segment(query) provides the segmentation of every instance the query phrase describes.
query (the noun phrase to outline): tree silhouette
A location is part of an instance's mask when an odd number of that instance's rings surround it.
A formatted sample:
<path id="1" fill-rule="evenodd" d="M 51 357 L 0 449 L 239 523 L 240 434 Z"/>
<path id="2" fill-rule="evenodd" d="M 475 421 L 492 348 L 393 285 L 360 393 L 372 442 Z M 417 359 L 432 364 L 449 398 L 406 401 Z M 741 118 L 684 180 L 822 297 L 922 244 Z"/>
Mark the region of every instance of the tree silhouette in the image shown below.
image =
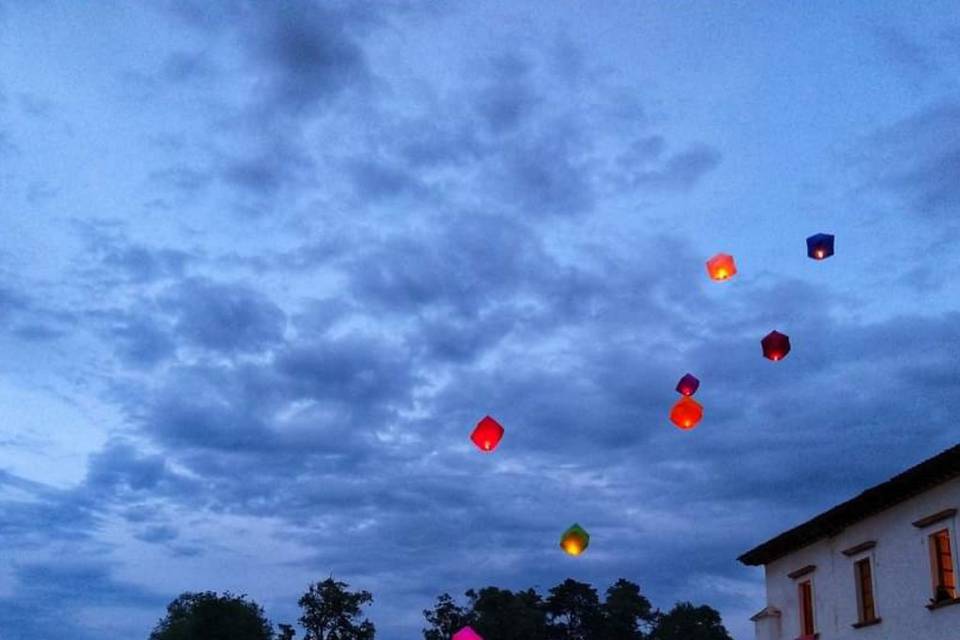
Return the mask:
<path id="1" fill-rule="evenodd" d="M 449 640 L 453 634 L 465 626 L 475 624 L 475 617 L 471 611 L 458 605 L 449 594 L 445 593 L 438 597 L 434 610 L 423 610 L 424 615 L 430 627 L 423 630 L 424 640 Z"/>
<path id="2" fill-rule="evenodd" d="M 150 635 L 150 640 L 272 640 L 273 632 L 270 622 L 264 617 L 263 610 L 255 602 L 245 600 L 246 595 L 234 596 L 228 592 L 221 596 L 213 592 L 192 593 L 186 591 L 168 605 L 166 616 L 160 620 Z"/>
<path id="3" fill-rule="evenodd" d="M 479 634 L 485 638 L 494 638 L 498 640 L 531 640 L 537 638 L 545 638 L 546 626 L 546 617 L 541 596 L 532 589 L 522 592 L 513 593 L 509 590 L 492 587 L 486 587 L 477 592 L 471 589 L 465 593 L 471 602 L 473 617 L 471 624 Z"/>
<path id="4" fill-rule="evenodd" d="M 423 630 L 424 640 L 449 640 L 456 631 L 468 624 L 487 640 L 732 640 L 723 625 L 719 613 L 708 606 L 695 607 L 689 603 L 679 603 L 665 615 L 654 609 L 637 584 L 621 578 L 606 590 L 604 602 L 600 602 L 597 592 L 591 585 L 570 579 L 551 589 L 545 601 L 534 589 L 518 592 L 492 587 L 466 591 L 469 606 L 461 606 L 447 593 L 440 595 L 434 608 L 422 611 L 429 626 Z"/>
<path id="5" fill-rule="evenodd" d="M 602 637 L 606 640 L 642 640 L 647 637 L 647 633 L 651 632 L 658 618 L 658 612 L 654 611 L 649 600 L 641 594 L 639 586 L 622 578 L 606 590 L 605 603 L 602 606 L 604 620 Z"/>
<path id="6" fill-rule="evenodd" d="M 293 640 L 296 634 L 296 632 L 291 624 L 278 624 L 279 631 L 279 635 L 277 636 L 277 640 Z"/>
<path id="7" fill-rule="evenodd" d="M 696 607 L 688 602 L 677 603 L 670 612 L 661 615 L 655 630 L 651 636 L 651 640 L 733 640 L 722 623 L 719 612 L 706 605 Z"/>
<path id="8" fill-rule="evenodd" d="M 554 640 L 590 640 L 601 637 L 602 631 L 603 615 L 596 589 L 587 584 L 568 578 L 561 584 L 551 589 L 544 605 L 549 617 L 549 639 Z"/>
<path id="9" fill-rule="evenodd" d="M 367 620 L 361 620 L 361 607 L 373 602 L 372 596 L 368 591 L 348 592 L 346 583 L 335 581 L 332 577 L 321 582 L 312 584 L 298 602 L 303 612 L 299 622 L 306 630 L 305 640 L 371 640 L 375 634 L 375 625 Z"/>

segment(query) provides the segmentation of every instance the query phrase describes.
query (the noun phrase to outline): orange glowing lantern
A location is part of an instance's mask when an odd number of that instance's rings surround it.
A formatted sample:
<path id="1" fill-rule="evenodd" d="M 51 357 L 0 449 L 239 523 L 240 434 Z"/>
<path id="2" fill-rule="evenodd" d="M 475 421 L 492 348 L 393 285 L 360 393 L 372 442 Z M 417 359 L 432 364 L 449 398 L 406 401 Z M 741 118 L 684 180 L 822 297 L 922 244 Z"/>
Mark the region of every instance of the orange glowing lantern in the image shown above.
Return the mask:
<path id="1" fill-rule="evenodd" d="M 584 552 L 589 545 L 590 535 L 580 525 L 575 523 L 565 531 L 561 538 L 560 543 L 561 548 L 568 554 L 573 556 L 577 556 Z"/>
<path id="2" fill-rule="evenodd" d="M 774 361 L 778 361 L 784 358 L 790 351 L 791 347 L 788 335 L 773 331 L 762 339 L 761 343 L 764 357 Z"/>
<path id="3" fill-rule="evenodd" d="M 486 416 L 477 424 L 471 435 L 471 439 L 477 447 L 486 452 L 491 452 L 496 448 L 504 433 L 503 427 L 495 420 L 491 416 Z"/>
<path id="4" fill-rule="evenodd" d="M 689 373 L 687 373 L 681 378 L 676 387 L 676 390 L 684 396 L 692 396 L 697 390 L 701 382 L 696 377 Z"/>
<path id="5" fill-rule="evenodd" d="M 727 280 L 737 273 L 737 271 L 733 257 L 727 254 L 719 253 L 707 261 L 706 265 L 709 276 L 714 280 L 719 281 Z"/>
<path id="6" fill-rule="evenodd" d="M 452 640 L 483 640 L 483 638 L 474 630 L 470 626 L 466 626 L 458 631 L 452 636 Z"/>
<path id="7" fill-rule="evenodd" d="M 687 396 L 685 396 L 678 401 L 671 410 L 670 415 L 671 421 L 679 428 L 683 430 L 689 430 L 695 428 L 703 416 L 703 407 L 698 402 Z"/>

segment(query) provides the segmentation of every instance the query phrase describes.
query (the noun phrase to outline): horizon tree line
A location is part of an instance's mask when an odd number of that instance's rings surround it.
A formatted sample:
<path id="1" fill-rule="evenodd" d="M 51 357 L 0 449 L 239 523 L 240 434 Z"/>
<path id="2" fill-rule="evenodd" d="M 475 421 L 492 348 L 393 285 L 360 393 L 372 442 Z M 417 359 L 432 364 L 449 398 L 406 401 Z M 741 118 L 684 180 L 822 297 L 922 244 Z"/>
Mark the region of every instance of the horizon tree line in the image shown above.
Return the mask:
<path id="1" fill-rule="evenodd" d="M 423 640 L 448 640 L 463 627 L 470 626 L 486 640 L 733 640 L 722 623 L 720 614 L 710 606 L 679 602 L 667 612 L 655 609 L 636 584 L 622 578 L 606 589 L 603 600 L 592 585 L 568 578 L 542 595 L 532 587 L 518 592 L 491 586 L 465 591 L 466 604 L 460 605 L 447 593 L 441 593 L 432 609 L 422 610 L 427 626 L 422 629 Z M 206 591 L 183 593 L 171 602 L 150 635 L 148 640 L 294 640 L 297 632 L 291 623 L 280 623 L 275 630 L 259 605 L 246 596 Z M 363 590 L 349 591 L 349 585 L 331 578 L 310 584 L 298 601 L 301 612 L 298 622 L 305 632 L 304 640 L 375 640 L 375 624 L 364 616 L 363 608 L 373 603 L 372 593 Z"/>

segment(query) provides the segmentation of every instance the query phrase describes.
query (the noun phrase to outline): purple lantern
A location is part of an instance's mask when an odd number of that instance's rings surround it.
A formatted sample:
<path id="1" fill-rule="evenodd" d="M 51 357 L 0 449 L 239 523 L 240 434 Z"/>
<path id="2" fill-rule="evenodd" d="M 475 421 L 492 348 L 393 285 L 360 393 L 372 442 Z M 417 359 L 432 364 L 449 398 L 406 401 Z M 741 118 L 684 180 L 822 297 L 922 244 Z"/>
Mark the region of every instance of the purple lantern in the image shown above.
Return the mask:
<path id="1" fill-rule="evenodd" d="M 692 396 L 697 390 L 699 388 L 700 382 L 696 377 L 689 373 L 687 373 L 681 378 L 676 387 L 676 390 L 684 396 Z"/>

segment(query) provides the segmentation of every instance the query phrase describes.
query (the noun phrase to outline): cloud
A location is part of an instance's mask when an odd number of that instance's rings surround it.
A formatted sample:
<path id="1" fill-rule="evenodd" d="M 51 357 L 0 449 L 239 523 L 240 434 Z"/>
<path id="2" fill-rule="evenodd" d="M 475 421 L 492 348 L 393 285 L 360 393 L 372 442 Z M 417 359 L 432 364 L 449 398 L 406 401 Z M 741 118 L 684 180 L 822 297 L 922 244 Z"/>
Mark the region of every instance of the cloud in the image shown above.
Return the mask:
<path id="1" fill-rule="evenodd" d="M 188 253 L 180 250 L 168 249 L 154 249 L 141 245 L 128 245 L 106 247 L 102 260 L 104 266 L 116 272 L 123 272 L 132 282 L 139 283 L 152 282 L 165 277 L 178 277 L 183 275 L 187 266 L 194 258 Z"/>
<path id="2" fill-rule="evenodd" d="M 375 12 L 356 8 L 345 10 L 307 2 L 295 2 L 277 6 L 258 7 L 252 20 L 247 23 L 245 35 L 252 44 L 248 52 L 252 61 L 262 72 L 261 80 L 272 97 L 271 108 L 283 112 L 297 112 L 314 106 L 319 102 L 335 97 L 349 89 L 360 89 L 369 87 L 371 76 L 365 53 L 349 31 L 355 22 L 364 22 L 372 19 Z"/>
<path id="3" fill-rule="evenodd" d="M 489 131 L 497 135 L 514 132 L 529 122 L 540 101 L 536 94 L 531 77 L 532 71 L 530 60 L 516 53 L 505 53 L 493 57 L 488 63 L 489 71 L 484 84 L 472 100 L 474 107 Z"/>
<path id="4" fill-rule="evenodd" d="M 931 50 L 911 37 L 900 29 L 889 25 L 880 27 L 875 27 L 872 32 L 878 47 L 885 57 L 910 78 L 918 82 L 926 79 L 938 69 Z"/>
<path id="5" fill-rule="evenodd" d="M 170 331 L 165 329 L 153 318 L 143 315 L 132 317 L 126 317 L 117 321 L 113 329 L 113 334 L 116 340 L 116 352 L 123 362 L 129 366 L 137 368 L 151 368 L 174 355 L 176 350 L 176 345 Z"/>
<path id="6" fill-rule="evenodd" d="M 99 452 L 90 457 L 86 482 L 87 487 L 94 491 L 111 493 L 124 490 L 139 492 L 154 490 L 168 472 L 162 456 L 144 456 L 130 443 L 113 441 L 109 443 Z"/>
<path id="7" fill-rule="evenodd" d="M 283 337 L 286 321 L 284 312 L 267 297 L 259 292 L 239 284 L 223 284 L 200 278 L 191 278 L 182 281 L 175 287 L 162 296 L 159 302 L 160 306 L 175 317 L 175 330 L 178 339 L 195 346 L 220 352 L 259 351 L 279 342 Z"/>
<path id="8" fill-rule="evenodd" d="M 144 187 L 168 206 L 163 217 L 87 227 L 81 265 L 68 279 L 78 316 L 95 329 L 70 357 L 93 370 L 71 389 L 103 403 L 112 437 L 88 460 L 85 478 L 71 490 L 52 490 L 0 472 L 0 488 L 29 498 L 0 502 L 0 530 L 14 552 L 121 557 L 149 553 L 174 567 L 209 567 L 210 581 L 241 555 L 252 576 L 291 592 L 333 571 L 377 595 L 376 621 L 387 637 L 408 637 L 435 594 L 489 584 L 550 587 L 574 571 L 600 588 L 619 575 L 642 582 L 660 607 L 689 596 L 689 575 L 709 576 L 711 604 L 739 608 L 736 586 L 752 579 L 734 558 L 766 535 L 862 488 L 865 479 L 897 471 L 948 438 L 954 316 L 861 323 L 842 319 L 850 299 L 805 279 L 745 274 L 720 296 L 704 278 L 701 247 L 650 226 L 641 231 L 609 205 L 623 200 L 689 197 L 730 153 L 703 140 L 679 140 L 648 119 L 637 97 L 650 91 L 595 72 L 586 51 L 567 41 L 549 52 L 504 44 L 450 69 L 449 77 L 390 81 L 379 40 L 408 27 L 392 9 L 341 4 L 173 3 L 164 5 L 190 27 L 155 60 L 152 108 L 172 114 L 152 136 Z M 894 159 L 871 164 L 878 186 L 912 199 L 934 190 L 930 181 L 897 182 L 917 168 L 937 169 L 952 111 L 878 133 Z M 27 594 L 42 604 L 57 602 L 61 582 L 125 610 L 166 604 L 117 580 L 108 565 L 24 563 L 16 576 L 36 581 Z M 701 377 L 706 420 L 692 435 L 676 431 L 667 420 L 677 378 L 689 370 Z M 51 634 L 47 607 L 15 598 L 0 603 L 0 619 L 42 638 Z M 483 455 L 467 440 L 471 427 L 487 413 L 501 419 L 508 432 L 496 455 Z M 557 548 L 559 533 L 575 520 L 594 533 L 594 546 L 576 567 Z M 759 357 L 759 338 L 776 327 L 796 340 L 790 358 L 776 365 Z M 0 325 L 27 336 L 18 315 L 34 301 L 12 289 L 0 289 Z M 252 532 L 236 544 L 264 544 L 243 554 L 224 551 L 226 522 Z M 239 223 L 221 212 L 256 212 Z M 85 603 L 67 598 L 72 620 Z M 931 418 L 916 426 L 918 407 Z"/>
<path id="9" fill-rule="evenodd" d="M 630 178 L 633 186 L 639 186 L 661 189 L 688 190 L 694 186 L 708 173 L 719 165 L 722 157 L 719 151 L 709 146 L 700 144 L 673 155 L 665 161 L 661 167 L 655 169 L 636 171 Z M 647 141 L 654 141 L 658 139 L 654 138 Z"/>
<path id="10" fill-rule="evenodd" d="M 149 526 L 136 536 L 140 540 L 151 543 L 162 543 L 171 542 L 179 537 L 179 531 L 174 527 L 162 525 L 156 526 Z"/>
<path id="11" fill-rule="evenodd" d="M 5 636 L 13 640 L 59 637 L 65 635 L 78 640 L 94 640 L 102 636 L 81 620 L 86 609 L 94 603 L 100 607 L 123 607 L 130 614 L 131 610 L 146 609 L 161 611 L 165 603 L 163 598 L 137 587 L 119 582 L 112 578 L 106 565 L 93 561 L 79 561 L 60 558 L 53 562 L 18 564 L 15 571 L 15 595 L 0 599 L 0 624 L 4 629 Z M 110 628 L 115 631 L 133 632 L 139 631 L 140 621 L 131 629 L 121 618 L 111 622 Z"/>
<path id="12" fill-rule="evenodd" d="M 424 186 L 413 174 L 398 166 L 380 162 L 356 159 L 348 163 L 350 175 L 358 196 L 370 201 L 376 201 L 407 194 L 415 196 L 424 194 L 426 190 Z"/>
<path id="13" fill-rule="evenodd" d="M 21 287 L 5 286 L 0 282 L 0 332 L 5 331 L 23 340 L 30 342 L 48 342 L 61 337 L 76 321 L 74 314 L 48 305 L 46 301 L 41 301 L 25 292 Z"/>
<path id="14" fill-rule="evenodd" d="M 960 201 L 960 132 L 960 104 L 944 103 L 923 110 L 892 125 L 882 128 L 865 141 L 860 152 L 860 162 L 867 172 L 867 188 L 893 195 L 901 201 L 904 209 L 915 212 L 916 216 L 934 221 L 949 222 Z"/>

